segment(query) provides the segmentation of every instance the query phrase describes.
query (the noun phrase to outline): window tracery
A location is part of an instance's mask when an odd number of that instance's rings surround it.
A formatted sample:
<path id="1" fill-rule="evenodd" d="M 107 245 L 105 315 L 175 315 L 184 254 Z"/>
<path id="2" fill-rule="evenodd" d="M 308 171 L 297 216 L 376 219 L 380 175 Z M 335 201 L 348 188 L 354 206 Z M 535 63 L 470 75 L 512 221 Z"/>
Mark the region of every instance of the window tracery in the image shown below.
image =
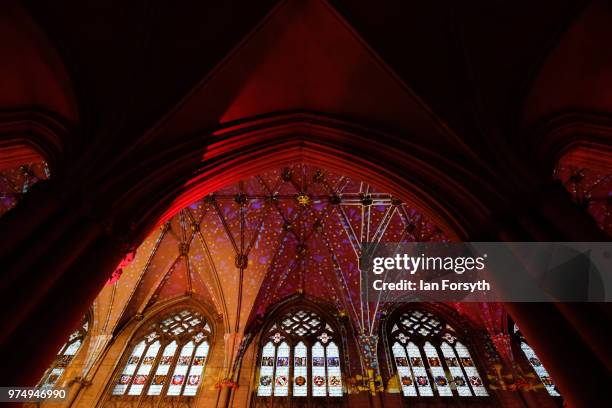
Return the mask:
<path id="1" fill-rule="evenodd" d="M 555 397 L 559 397 L 561 396 L 546 369 L 541 362 L 532 348 L 528 344 L 517 325 L 513 324 L 513 335 L 531 366 L 546 389 L 549 395 Z"/>
<path id="2" fill-rule="evenodd" d="M 134 343 L 111 390 L 111 398 L 125 398 L 142 396 L 153 397 L 165 396 L 170 397 L 186 397 L 195 396 L 203 377 L 205 365 L 208 357 L 211 329 L 209 325 L 201 314 L 191 309 L 184 309 L 174 312 L 157 322 L 150 324 Z"/>
<path id="3" fill-rule="evenodd" d="M 422 310 L 410 310 L 399 315 L 393 323 L 390 333 L 390 343 L 396 369 L 403 395 L 414 397 L 453 397 L 489 396 L 468 348 L 460 341 L 454 329 L 437 316 L 430 312 Z"/>
<path id="4" fill-rule="evenodd" d="M 39 383 L 41 388 L 50 389 L 54 387 L 59 379 L 63 374 L 79 350 L 88 332 L 89 324 L 87 320 L 85 319 L 79 328 L 72 333 L 70 335 L 67 341 L 60 349 L 56 357 L 56 358 Z"/>
<path id="5" fill-rule="evenodd" d="M 340 339 L 337 332 L 315 312 L 304 309 L 297 309 L 286 313 L 265 332 L 262 343 L 257 397 L 343 397 L 343 386 L 340 349 L 337 343 Z"/>

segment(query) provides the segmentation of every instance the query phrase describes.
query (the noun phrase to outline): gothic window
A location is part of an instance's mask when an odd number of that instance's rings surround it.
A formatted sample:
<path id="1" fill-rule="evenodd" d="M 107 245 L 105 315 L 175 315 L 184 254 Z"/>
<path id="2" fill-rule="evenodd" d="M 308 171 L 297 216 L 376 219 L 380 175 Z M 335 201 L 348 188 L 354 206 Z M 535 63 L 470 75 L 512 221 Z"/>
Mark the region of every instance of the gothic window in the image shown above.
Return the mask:
<path id="1" fill-rule="evenodd" d="M 560 395 L 547 371 L 533 350 L 528 344 L 516 324 L 513 324 L 513 336 L 520 346 L 521 349 L 525 356 L 537 375 L 549 394 L 550 396 L 559 397 Z"/>
<path id="2" fill-rule="evenodd" d="M 69 337 L 67 342 L 61 347 L 53 363 L 43 376 L 40 382 L 40 387 L 48 389 L 53 388 L 68 366 L 80 348 L 88 331 L 88 324 L 87 320 L 84 320 L 79 329 L 75 330 Z"/>
<path id="3" fill-rule="evenodd" d="M 0 217 L 5 213 L 15 207 L 24 195 L 28 193 L 31 187 L 40 180 L 45 180 L 50 178 L 50 172 L 47 163 L 41 159 L 38 161 L 10 168 L 0 168 Z"/>
<path id="4" fill-rule="evenodd" d="M 145 328 L 136 339 L 131 347 L 113 386 L 111 393 L 113 399 L 143 396 L 151 397 L 164 396 L 195 396 L 202 380 L 209 349 L 209 341 L 211 333 L 210 327 L 201 314 L 193 310 L 185 309 L 168 314 Z"/>
<path id="5" fill-rule="evenodd" d="M 264 335 L 262 341 L 257 397 L 285 397 L 289 396 L 297 398 L 308 397 L 343 397 L 343 385 L 341 365 L 340 335 L 316 313 L 305 309 L 297 309 L 286 313 L 271 325 Z"/>
<path id="6" fill-rule="evenodd" d="M 561 181 L 563 185 L 573 198 L 576 204 L 589 213 L 594 219 L 600 228 L 608 234 L 612 236 L 612 169 L 609 163 L 609 157 L 600 149 L 580 147 L 570 150 L 561 157 L 554 171 L 554 177 Z"/>
<path id="7" fill-rule="evenodd" d="M 401 314 L 392 323 L 390 333 L 390 344 L 400 385 L 404 396 L 421 397 L 453 397 L 489 396 L 468 347 L 460 341 L 454 329 L 432 313 L 421 310 L 411 310 Z"/>

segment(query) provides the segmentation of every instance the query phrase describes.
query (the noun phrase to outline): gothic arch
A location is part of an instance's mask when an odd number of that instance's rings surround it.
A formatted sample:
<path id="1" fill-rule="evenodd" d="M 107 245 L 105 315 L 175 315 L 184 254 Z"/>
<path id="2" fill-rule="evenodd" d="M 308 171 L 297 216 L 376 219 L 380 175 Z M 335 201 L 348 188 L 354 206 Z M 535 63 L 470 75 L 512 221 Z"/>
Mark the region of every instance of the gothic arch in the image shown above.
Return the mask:
<path id="1" fill-rule="evenodd" d="M 610 150 L 610 140 L 612 140 L 612 115 L 577 112 L 567 112 L 552 117 L 537 124 L 530 132 L 530 138 L 534 146 L 532 156 L 527 159 L 538 165 L 534 167 L 543 179 L 550 179 L 554 170 L 562 156 L 575 149 L 590 149 L 603 151 L 608 155 L 612 154 Z"/>
<path id="2" fill-rule="evenodd" d="M 266 322 L 257 329 L 258 333 L 253 342 L 257 349 L 256 360 L 255 387 L 251 396 L 254 406 L 265 406 L 274 398 L 276 405 L 283 406 L 290 403 L 302 406 L 324 401 L 331 406 L 343 405 L 346 395 L 347 380 L 350 371 L 349 352 L 346 323 L 329 311 L 326 305 L 313 302 L 299 295 L 288 299 L 269 311 L 262 320 Z M 278 383 L 279 377 L 287 378 L 288 383 Z"/>
<path id="3" fill-rule="evenodd" d="M 454 398 L 483 399 L 492 398 L 486 387 L 486 366 L 481 356 L 481 351 L 476 345 L 476 334 L 470 321 L 462 317 L 448 305 L 440 303 L 416 303 L 401 305 L 393 308 L 384 316 L 384 320 L 380 326 L 380 334 L 383 346 L 379 351 L 382 370 L 390 391 L 401 393 L 404 397 L 423 398 L 432 400 L 440 398 L 444 401 L 450 401 Z M 403 319 L 409 320 L 408 324 L 401 324 Z"/>
<path id="4" fill-rule="evenodd" d="M 117 332 L 112 343 L 108 347 L 102 360 L 113 359 L 112 369 L 97 381 L 104 385 L 97 393 L 98 407 L 113 406 L 118 403 L 122 404 L 144 406 L 155 404 L 162 393 L 165 399 L 169 397 L 177 404 L 185 403 L 184 399 L 205 400 L 211 398 L 209 390 L 222 366 L 224 350 L 222 335 L 223 331 L 219 326 L 223 323 L 205 304 L 189 297 L 175 299 L 155 305 L 143 315 L 134 316 L 131 322 Z M 146 347 L 161 341 L 148 373 L 139 393 L 136 397 L 130 397 L 126 388 L 123 393 L 128 397 L 117 397 L 116 387 L 121 383 L 120 378 L 134 352 L 154 325 L 160 336 L 145 341 Z M 161 327 L 177 316 L 185 316 L 188 320 L 184 332 L 167 332 Z M 186 366 L 186 372 L 178 374 L 183 376 L 178 390 L 169 390 L 174 384 L 172 380 L 177 374 L 179 365 Z M 182 363 L 180 358 L 190 343 L 193 343 L 189 364 Z M 194 388 L 188 381 L 188 376 L 194 376 L 193 369 L 201 365 L 199 376 Z M 164 374 L 163 383 L 154 387 L 155 375 Z M 145 352 L 141 353 L 139 365 L 144 361 L 146 352 L 149 348 L 144 348 Z M 162 364 L 168 365 L 166 374 L 159 371 Z M 189 331 L 192 327 L 196 328 L 194 332 Z M 169 361 L 162 363 L 164 357 Z M 170 331 L 176 328 L 168 327 Z"/>
<path id="5" fill-rule="evenodd" d="M 286 114 L 234 124 L 206 135 L 194 135 L 191 141 L 174 146 L 172 150 L 149 161 L 139 162 L 140 167 L 118 177 L 128 180 L 138 174 L 128 190 L 124 189 L 119 200 L 124 208 L 138 208 L 133 214 L 137 235 L 145 234 L 154 225 L 162 222 L 190 203 L 220 188 L 247 177 L 297 161 L 301 161 L 367 182 L 395 195 L 401 200 L 414 206 L 435 222 L 450 235 L 462 239 L 470 235 L 475 225 L 483 225 L 492 204 L 486 200 L 500 200 L 499 186 L 490 185 L 475 171 L 466 170 L 449 157 L 413 144 L 393 135 L 355 124 L 308 113 Z M 103 188 L 115 188 L 110 183 Z M 157 187 L 162 184 L 166 187 L 162 190 Z M 441 168 L 450 170 L 445 173 Z"/>
<path id="6" fill-rule="evenodd" d="M 71 334 L 58 352 L 56 358 L 43 375 L 38 385 L 39 387 L 51 389 L 59 385 L 63 387 L 67 385 L 69 386 L 74 378 L 66 378 L 67 374 L 74 374 L 75 370 L 73 369 L 76 363 L 82 363 L 87 359 L 88 345 L 90 341 L 93 322 L 93 314 L 91 308 L 83 318 L 82 322 Z"/>
<path id="7" fill-rule="evenodd" d="M 249 336 L 252 341 L 258 348 L 262 339 L 262 334 L 271 326 L 270 322 L 281 317 L 286 311 L 296 309 L 301 307 L 310 309 L 318 313 L 328 321 L 333 322 L 333 328 L 339 332 L 342 336 L 343 342 L 342 346 L 348 357 L 349 346 L 347 340 L 348 336 L 356 334 L 351 325 L 350 318 L 344 313 L 333 313 L 331 305 L 311 300 L 301 294 L 297 294 L 287 298 L 280 302 L 269 310 L 260 318 L 254 320 L 250 326 L 246 328 L 245 334 Z M 351 364 L 347 359 L 346 370 L 347 372 L 351 370 Z"/>
<path id="8" fill-rule="evenodd" d="M 513 357 L 522 375 L 526 378 L 527 382 L 535 388 L 543 388 L 550 397 L 561 397 L 557 388 L 553 380 L 533 349 L 523 335 L 519 328 L 508 315 L 505 320 L 507 324 L 507 328 L 510 338 L 510 345 Z"/>

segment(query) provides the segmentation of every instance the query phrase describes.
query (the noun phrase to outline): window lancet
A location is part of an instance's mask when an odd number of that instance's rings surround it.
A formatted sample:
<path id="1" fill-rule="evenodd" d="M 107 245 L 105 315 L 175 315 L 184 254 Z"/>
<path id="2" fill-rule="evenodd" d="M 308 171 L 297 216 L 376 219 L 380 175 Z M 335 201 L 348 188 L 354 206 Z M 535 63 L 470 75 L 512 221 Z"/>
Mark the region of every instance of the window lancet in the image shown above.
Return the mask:
<path id="1" fill-rule="evenodd" d="M 208 356 L 209 348 L 210 327 L 202 316 L 197 312 L 187 309 L 175 312 L 160 322 L 152 323 L 131 349 L 129 355 L 111 392 L 113 397 L 148 395 L 152 396 L 195 396 L 202 380 L 205 364 Z"/>
<path id="2" fill-rule="evenodd" d="M 343 386 L 341 366 L 341 354 L 335 338 L 336 334 L 331 327 L 315 312 L 300 309 L 285 314 L 267 330 L 261 352 L 261 356 L 257 396 L 262 397 L 337 397 L 343 397 Z"/>
<path id="3" fill-rule="evenodd" d="M 413 310 L 404 313 L 393 323 L 391 331 L 391 350 L 393 355 L 402 392 L 404 396 L 441 397 L 453 397 L 489 396 L 467 346 L 459 341 L 453 328 L 447 324 L 443 324 L 441 319 L 429 312 L 417 310 Z"/>
<path id="4" fill-rule="evenodd" d="M 549 394 L 554 397 L 561 397 L 552 379 L 532 348 L 528 344 L 516 324 L 514 324 L 513 332 L 519 343 L 520 347 L 530 364 Z"/>
<path id="5" fill-rule="evenodd" d="M 88 322 L 85 320 L 79 329 L 75 330 L 69 337 L 67 342 L 60 348 L 55 360 L 40 381 L 40 385 L 42 388 L 49 389 L 53 388 L 79 350 L 84 340 L 88 330 Z"/>

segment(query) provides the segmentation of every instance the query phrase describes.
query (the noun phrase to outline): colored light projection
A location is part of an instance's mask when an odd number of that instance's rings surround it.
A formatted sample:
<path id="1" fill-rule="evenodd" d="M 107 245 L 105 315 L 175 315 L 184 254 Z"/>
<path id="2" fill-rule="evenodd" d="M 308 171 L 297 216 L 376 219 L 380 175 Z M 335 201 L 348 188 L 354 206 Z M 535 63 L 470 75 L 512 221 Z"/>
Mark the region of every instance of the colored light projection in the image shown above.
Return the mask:
<path id="1" fill-rule="evenodd" d="M 202 380 L 209 349 L 208 339 L 210 335 L 210 328 L 200 313 L 189 309 L 184 309 L 179 312 L 175 312 L 159 321 L 149 325 L 145 335 L 138 338 L 138 343 L 134 346 L 112 391 L 112 396 L 142 396 L 145 389 L 148 396 L 195 396 Z"/>
<path id="2" fill-rule="evenodd" d="M 561 396 L 546 369 L 534 351 L 529 345 L 516 324 L 513 325 L 513 334 L 518 340 L 521 349 L 525 355 L 525 356 L 537 375 L 549 394 L 554 397 L 559 397 Z"/>
<path id="3" fill-rule="evenodd" d="M 365 183 L 304 164 L 296 164 L 287 168 L 273 170 L 226 187 L 188 206 L 151 234 L 138 249 L 134 261 L 124 269 L 120 279 L 113 284 L 119 296 L 133 294 L 118 325 L 124 324 L 127 317 L 143 311 L 155 303 L 192 293 L 215 307 L 227 327 L 245 328 L 256 318 L 264 315 L 269 306 L 297 293 L 304 293 L 308 298 L 325 300 L 350 317 L 358 331 L 370 332 L 374 327 L 377 302 L 364 300 L 360 290 L 359 256 L 363 242 L 380 242 L 447 241 L 446 234 L 415 209 Z"/>
<path id="4" fill-rule="evenodd" d="M 436 395 L 443 397 L 452 397 L 489 396 L 468 349 L 462 343 L 457 341 L 454 329 L 430 312 L 417 310 L 402 313 L 392 327 L 391 332 L 392 352 L 403 395 L 430 397 Z"/>
<path id="5" fill-rule="evenodd" d="M 313 397 L 343 397 L 343 386 L 340 349 L 333 340 L 334 330 L 317 313 L 303 309 L 299 309 L 285 314 L 267 330 L 266 335 L 267 342 L 262 346 L 257 394 L 260 397 L 284 397 L 288 396 L 299 397 L 305 397 L 309 395 L 309 388 Z M 309 372 L 312 380 L 309 387 Z M 306 344 L 313 344 L 309 348 Z"/>
<path id="6" fill-rule="evenodd" d="M 89 326 L 88 320 L 84 320 L 80 328 L 76 330 L 69 336 L 68 340 L 60 349 L 54 361 L 44 375 L 39 384 L 40 388 L 52 389 L 60 378 L 79 350 L 87 334 Z"/>

